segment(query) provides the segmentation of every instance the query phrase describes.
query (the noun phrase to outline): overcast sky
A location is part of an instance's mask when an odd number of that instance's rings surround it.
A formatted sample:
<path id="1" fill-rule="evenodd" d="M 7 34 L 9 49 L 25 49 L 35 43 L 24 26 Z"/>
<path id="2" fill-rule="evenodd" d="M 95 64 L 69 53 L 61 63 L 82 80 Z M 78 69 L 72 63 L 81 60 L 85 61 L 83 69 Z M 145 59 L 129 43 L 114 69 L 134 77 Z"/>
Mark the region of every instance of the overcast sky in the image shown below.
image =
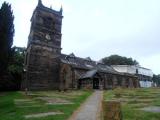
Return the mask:
<path id="1" fill-rule="evenodd" d="M 43 4 L 48 7 L 52 6 L 52 9 L 59 10 L 62 3 L 63 9 L 63 16 L 64 16 L 62 28 L 62 52 L 68 54 L 72 52 L 77 56 L 82 57 L 86 57 L 90 56 L 94 60 L 98 60 L 106 56 L 113 54 L 117 54 L 122 56 L 131 57 L 139 62 L 141 66 L 152 69 L 155 74 L 160 74 L 160 10 L 160 0 L 42 0 Z M 19 46 L 26 47 L 27 45 L 28 37 L 30 29 L 30 19 L 35 8 L 39 0 L 5 0 L 12 4 L 12 6 L 15 18 L 15 30 L 14 45 Z M 4 1 L 4 0 L 0 0 L 0 6 Z"/>

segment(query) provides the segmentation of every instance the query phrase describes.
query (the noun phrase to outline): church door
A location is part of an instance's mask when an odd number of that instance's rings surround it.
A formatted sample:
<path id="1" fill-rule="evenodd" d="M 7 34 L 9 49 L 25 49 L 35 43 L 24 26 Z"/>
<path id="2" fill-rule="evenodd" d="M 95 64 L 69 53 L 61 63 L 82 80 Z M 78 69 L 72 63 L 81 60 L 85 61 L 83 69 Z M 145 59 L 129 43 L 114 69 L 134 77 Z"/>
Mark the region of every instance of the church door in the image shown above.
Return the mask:
<path id="1" fill-rule="evenodd" d="M 99 79 L 97 78 L 93 78 L 93 89 L 99 89 Z"/>

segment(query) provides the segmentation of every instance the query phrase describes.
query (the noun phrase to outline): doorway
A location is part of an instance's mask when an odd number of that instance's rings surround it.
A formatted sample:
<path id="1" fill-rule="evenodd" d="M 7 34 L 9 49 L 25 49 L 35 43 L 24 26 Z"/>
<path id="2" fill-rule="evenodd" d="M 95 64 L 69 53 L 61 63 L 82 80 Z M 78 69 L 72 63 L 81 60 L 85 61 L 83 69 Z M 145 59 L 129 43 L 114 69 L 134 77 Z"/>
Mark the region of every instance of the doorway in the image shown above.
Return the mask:
<path id="1" fill-rule="evenodd" d="M 97 78 L 93 78 L 93 89 L 99 89 L 99 79 Z"/>

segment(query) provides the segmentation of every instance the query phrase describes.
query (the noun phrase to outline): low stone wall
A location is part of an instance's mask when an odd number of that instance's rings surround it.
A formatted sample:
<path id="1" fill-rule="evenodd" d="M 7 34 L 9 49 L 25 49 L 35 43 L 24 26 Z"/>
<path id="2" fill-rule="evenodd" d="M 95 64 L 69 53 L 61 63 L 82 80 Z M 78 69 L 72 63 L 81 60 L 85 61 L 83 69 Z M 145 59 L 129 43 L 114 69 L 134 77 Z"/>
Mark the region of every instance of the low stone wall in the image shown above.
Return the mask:
<path id="1" fill-rule="evenodd" d="M 103 113 L 103 120 L 122 120 L 122 117 L 121 106 L 120 102 L 116 101 L 102 101 Z"/>

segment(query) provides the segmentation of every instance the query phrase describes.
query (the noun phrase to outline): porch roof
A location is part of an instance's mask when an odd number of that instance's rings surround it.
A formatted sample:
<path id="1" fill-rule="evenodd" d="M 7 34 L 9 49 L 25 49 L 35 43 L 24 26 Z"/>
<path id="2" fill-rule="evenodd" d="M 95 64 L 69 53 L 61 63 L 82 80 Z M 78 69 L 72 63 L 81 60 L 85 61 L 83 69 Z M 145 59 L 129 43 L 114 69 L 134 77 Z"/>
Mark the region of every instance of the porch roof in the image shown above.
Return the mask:
<path id="1" fill-rule="evenodd" d="M 80 77 L 80 79 L 91 78 L 97 73 L 97 70 L 95 69 L 93 70 L 91 70 L 87 72 L 83 75 Z"/>

